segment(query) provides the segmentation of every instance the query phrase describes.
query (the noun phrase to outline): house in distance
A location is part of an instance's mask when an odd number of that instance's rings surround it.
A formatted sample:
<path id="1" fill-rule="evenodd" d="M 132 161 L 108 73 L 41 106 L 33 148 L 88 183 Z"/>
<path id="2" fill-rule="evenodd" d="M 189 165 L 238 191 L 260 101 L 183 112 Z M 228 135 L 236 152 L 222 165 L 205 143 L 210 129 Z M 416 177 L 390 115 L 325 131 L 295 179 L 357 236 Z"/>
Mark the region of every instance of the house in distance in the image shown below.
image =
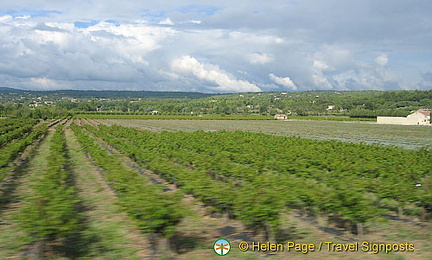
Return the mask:
<path id="1" fill-rule="evenodd" d="M 429 110 L 417 110 L 411 114 L 406 117 L 388 117 L 378 116 L 377 119 L 377 123 L 380 124 L 388 124 L 409 125 L 431 125 L 430 114 L 431 116 L 431 111 Z"/>
<path id="2" fill-rule="evenodd" d="M 277 114 L 273 117 L 277 120 L 285 120 L 289 117 L 285 114 Z"/>

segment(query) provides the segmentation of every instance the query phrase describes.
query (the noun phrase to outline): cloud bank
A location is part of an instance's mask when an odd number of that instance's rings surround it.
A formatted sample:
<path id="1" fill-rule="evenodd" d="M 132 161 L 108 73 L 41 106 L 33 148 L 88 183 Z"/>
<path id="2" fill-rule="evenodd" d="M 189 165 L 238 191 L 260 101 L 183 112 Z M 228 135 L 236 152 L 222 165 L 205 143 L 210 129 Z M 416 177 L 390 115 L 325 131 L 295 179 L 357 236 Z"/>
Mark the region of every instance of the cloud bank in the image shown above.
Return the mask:
<path id="1" fill-rule="evenodd" d="M 191 74 L 199 79 L 204 80 L 217 85 L 213 87 L 216 91 L 247 92 L 257 92 L 262 90 L 256 86 L 246 81 L 234 79 L 225 72 L 221 70 L 218 66 L 210 65 L 206 65 L 201 64 L 198 60 L 190 56 L 186 56 L 181 58 L 174 60 L 172 64 L 173 69 L 181 73 Z"/>
<path id="2" fill-rule="evenodd" d="M 255 0 L 249 1 L 165 1 L 159 4 L 152 1 L 77 1 L 72 4 L 59 1 L 18 0 L 1 4 L 0 11 L 0 84 L 5 87 L 15 87 L 25 89 L 109 89 L 220 92 L 295 91 L 309 90 L 431 89 L 432 57 L 432 16 L 432 1 L 420 0 L 414 4 L 410 1 L 341 1 L 337 0 L 326 2 L 316 0 L 298 1 L 275 0 L 264 2 Z"/>
<path id="3" fill-rule="evenodd" d="M 297 90 L 297 87 L 289 77 L 279 77 L 271 73 L 270 72 L 269 77 L 270 79 L 277 84 L 281 85 L 289 89 L 293 90 Z"/>

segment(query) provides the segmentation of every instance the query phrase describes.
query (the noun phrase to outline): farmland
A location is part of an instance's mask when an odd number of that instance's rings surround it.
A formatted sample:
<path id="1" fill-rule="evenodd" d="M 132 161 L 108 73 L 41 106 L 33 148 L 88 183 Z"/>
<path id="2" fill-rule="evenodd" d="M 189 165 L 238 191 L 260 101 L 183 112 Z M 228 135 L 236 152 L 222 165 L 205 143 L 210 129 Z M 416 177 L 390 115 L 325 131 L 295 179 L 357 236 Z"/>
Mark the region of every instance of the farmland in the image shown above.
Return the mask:
<path id="1" fill-rule="evenodd" d="M 2 93 L 0 132 L 0 259 L 210 259 L 217 257 L 211 246 L 219 237 L 231 241 L 232 251 L 227 259 L 286 258 L 338 259 L 342 257 L 352 259 L 427 259 L 432 257 L 431 237 L 432 201 L 431 168 L 432 127 L 426 126 L 376 125 L 376 114 L 405 116 L 413 109 L 427 109 L 429 92 L 404 92 L 398 93 L 362 92 L 278 93 L 211 95 L 180 93 L 121 92 L 118 97 L 115 92 L 11 92 Z M 415 247 L 408 252 L 338 252 L 331 250 L 304 252 L 266 252 L 240 251 L 238 245 L 243 242 L 315 245 L 327 242 L 338 244 L 375 243 L 404 245 L 405 249 Z M 289 120 L 274 120 L 275 113 L 290 113 Z M 378 105 L 386 95 L 389 102 Z M 352 103 L 344 103 L 348 96 Z"/>
<path id="2" fill-rule="evenodd" d="M 136 1 L 35 1 L 1 1 L 0 19 L 0 260 L 210 260 L 214 259 L 317 260 L 432 260 L 432 1 L 282 1 Z"/>
<path id="3" fill-rule="evenodd" d="M 326 139 L 354 142 L 379 143 L 389 145 L 394 145 L 411 149 L 416 149 L 426 146 L 432 146 L 432 127 L 420 127 L 389 125 L 381 125 L 371 122 L 346 122 L 297 120 L 279 121 L 273 120 L 269 121 L 253 120 L 242 121 L 222 120 L 140 120 L 116 119 L 107 119 L 105 120 L 96 120 L 96 122 L 110 125 L 115 124 L 153 131 L 185 131 L 190 132 L 198 130 L 210 131 L 225 130 L 235 131 L 236 130 L 265 133 L 274 135 L 297 136 L 319 140 L 328 140 Z"/>
<path id="4" fill-rule="evenodd" d="M 21 144 L 21 140 L 29 140 L 3 165 L 0 247 L 0 258 L 29 257 L 71 258 L 84 257 L 154 259 L 165 257 L 177 259 L 201 259 L 215 256 L 210 248 L 216 237 L 228 238 L 234 246 L 241 241 L 265 241 L 309 243 L 355 241 L 368 241 L 384 243 L 414 243 L 416 252 L 372 254 L 376 259 L 391 259 L 397 257 L 412 259 L 426 259 L 431 256 L 429 215 L 430 191 L 422 187 L 415 187 L 417 183 L 427 183 L 431 165 L 430 151 L 414 149 L 430 143 L 429 128 L 417 127 L 380 126 L 372 123 L 315 121 L 287 121 L 183 120 L 65 119 L 51 122 L 22 121 L 14 128 L 4 120 L 4 133 L 27 129 L 26 139 L 17 137 L 1 149 L 6 152 L 9 146 Z M 308 258 L 336 259 L 342 255 L 356 259 L 364 258 L 365 252 L 322 252 L 309 252 Z M 232 258 L 247 259 L 270 256 L 265 253 L 232 251 Z M 393 142 L 396 146 L 374 146 L 339 141 L 362 142 L 369 136 L 375 141 Z M 281 252 L 271 255 L 271 259 L 280 259 L 288 256 L 295 259 L 304 259 L 302 252 Z M 409 144 L 409 150 L 398 147 Z"/>

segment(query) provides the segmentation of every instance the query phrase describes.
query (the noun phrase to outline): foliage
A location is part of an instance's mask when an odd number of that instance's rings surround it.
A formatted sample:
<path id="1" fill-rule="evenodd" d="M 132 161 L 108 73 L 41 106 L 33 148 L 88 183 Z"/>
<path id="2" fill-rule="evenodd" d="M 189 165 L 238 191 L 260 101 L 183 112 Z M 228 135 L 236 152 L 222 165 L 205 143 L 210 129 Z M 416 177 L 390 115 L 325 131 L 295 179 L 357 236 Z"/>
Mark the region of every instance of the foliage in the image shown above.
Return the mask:
<path id="1" fill-rule="evenodd" d="M 399 148 L 376 145 L 354 144 L 335 141 L 316 141 L 293 137 L 272 136 L 254 133 L 221 131 L 217 132 L 207 132 L 199 131 L 191 133 L 177 132 L 153 133 L 115 125 L 110 127 L 100 125 L 98 130 L 86 124 L 85 128 L 108 142 L 143 166 L 148 168 L 180 187 L 185 191 L 201 199 L 206 205 L 217 208 L 222 212 L 227 212 L 253 226 L 264 226 L 268 224 L 276 228 L 278 224 L 278 214 L 284 207 L 306 209 L 310 211 L 317 209 L 324 213 L 341 215 L 352 223 L 365 222 L 381 216 L 384 212 L 378 205 L 379 200 L 389 198 L 397 201 L 401 204 L 419 202 L 425 195 L 415 187 L 430 173 L 431 166 L 430 153 L 426 151 L 410 151 Z M 372 193 L 377 196 L 364 196 L 368 193 Z"/>
<path id="2" fill-rule="evenodd" d="M 11 122 L 11 124 L 8 123 L 10 122 L 5 122 L 5 124 L 2 128 L 0 125 L 0 148 L 11 142 L 16 139 L 21 138 L 31 132 L 35 123 L 38 121 L 34 120 L 13 120 L 8 119 L 10 120 L 6 120 Z"/>
<path id="3" fill-rule="evenodd" d="M 16 136 L 17 139 L 11 140 L 0 150 L 0 182 L 6 177 L 7 172 L 9 169 L 7 166 L 18 156 L 20 152 L 24 150 L 27 146 L 31 144 L 47 131 L 47 125 L 43 123 L 35 127 L 30 129 L 28 134 L 25 136 Z M 28 124 L 33 125 L 36 121 L 30 120 Z M 13 120 L 12 122 L 14 125 L 16 121 Z"/>
<path id="4" fill-rule="evenodd" d="M 106 179 L 111 187 L 116 191 L 121 205 L 131 218 L 135 220 L 140 230 L 149 233 L 159 233 L 168 237 L 172 235 L 176 225 L 182 219 L 183 215 L 181 208 L 179 194 L 165 194 L 160 186 L 148 184 L 149 180 L 143 176 L 132 170 L 123 166 L 121 158 L 110 154 L 98 144 L 79 127 L 74 124 L 71 126 L 83 148 L 90 154 L 96 165 L 104 169 Z"/>
<path id="5" fill-rule="evenodd" d="M 220 115 L 263 115 L 270 116 L 281 113 L 286 113 L 292 116 L 350 116 L 354 118 L 374 118 L 378 116 L 405 116 L 413 110 L 432 108 L 432 90 L 422 91 L 318 91 L 292 92 L 277 92 L 226 94 L 219 94 L 215 95 L 199 93 L 168 92 L 127 91 L 13 91 L 12 90 L 0 91 L 0 115 L 17 117 L 46 118 L 60 117 L 71 113 L 80 114 L 88 112 L 92 113 L 116 115 L 154 115 L 154 114 L 175 116 Z"/>
<path id="6" fill-rule="evenodd" d="M 77 206 L 80 200 L 76 197 L 76 190 L 73 186 L 72 177 L 65 168 L 67 162 L 65 142 L 61 126 L 58 126 L 51 140 L 50 152 L 47 158 L 47 167 L 43 174 L 34 177 L 34 181 L 31 186 L 32 191 L 24 198 L 25 204 L 21 209 L 18 219 L 20 225 L 23 230 L 28 233 L 33 241 L 44 242 L 51 242 L 71 235 L 80 229 L 79 222 L 80 214 L 77 210 Z"/>

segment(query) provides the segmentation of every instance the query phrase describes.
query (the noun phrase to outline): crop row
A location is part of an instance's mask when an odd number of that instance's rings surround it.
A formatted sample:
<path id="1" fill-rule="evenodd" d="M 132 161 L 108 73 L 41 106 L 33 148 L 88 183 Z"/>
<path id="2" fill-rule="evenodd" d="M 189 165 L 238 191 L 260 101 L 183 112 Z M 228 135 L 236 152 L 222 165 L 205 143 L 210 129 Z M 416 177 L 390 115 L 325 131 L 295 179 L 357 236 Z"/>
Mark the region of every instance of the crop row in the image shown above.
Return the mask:
<path id="1" fill-rule="evenodd" d="M 0 182 L 6 177 L 7 173 L 10 169 L 8 166 L 10 162 L 11 162 L 18 156 L 20 152 L 24 150 L 24 148 L 31 144 L 41 136 L 47 132 L 47 128 L 46 124 L 40 124 L 32 129 L 30 133 L 26 136 L 18 139 L 4 146 L 0 151 Z"/>
<path id="2" fill-rule="evenodd" d="M 46 169 L 41 173 L 36 174 L 33 178 L 30 186 L 31 190 L 24 198 L 24 205 L 20 210 L 18 220 L 20 226 L 28 235 L 29 242 L 46 243 L 54 242 L 60 240 L 67 244 L 80 230 L 80 221 L 81 215 L 78 210 L 79 201 L 71 172 L 66 170 L 67 164 L 67 155 L 63 129 L 59 125 L 54 133 L 50 142 L 49 154 L 46 159 L 47 163 Z"/>
<path id="3" fill-rule="evenodd" d="M 170 181 L 182 186 L 187 178 L 179 173 L 179 167 L 193 175 L 200 172 L 209 183 L 232 183 L 236 189 L 249 186 L 277 194 L 270 205 L 277 205 L 283 204 L 289 208 L 305 208 L 329 214 L 338 214 L 354 223 L 365 222 L 380 216 L 385 212 L 378 206 L 381 199 L 388 198 L 394 199 L 402 203 L 419 202 L 425 205 L 428 200 L 427 192 L 417 186 L 426 180 L 431 168 L 430 151 L 408 151 L 398 148 L 345 143 L 333 141 L 320 142 L 304 139 L 240 132 L 221 132 L 207 133 L 200 131 L 193 133 L 177 133 L 165 132 L 158 134 L 117 126 L 108 127 L 99 125 L 100 130 L 85 126 L 90 130 L 139 162 L 164 176 Z M 228 204 L 219 202 L 219 206 L 234 208 L 233 202 Z M 201 187 L 191 187 L 186 190 L 192 193 Z"/>
<path id="4" fill-rule="evenodd" d="M 1 123 L 4 123 L 0 125 L 0 135 L 3 135 L 13 130 L 20 128 L 24 126 L 30 125 L 34 125 L 37 121 L 38 120 L 26 119 L 25 120 L 19 119 L 9 119 L 7 123 L 3 122 Z"/>
<path id="5" fill-rule="evenodd" d="M 14 125 L 18 122 L 23 120 L 19 119 L 13 119 L 8 118 L 4 119 L 1 119 L 0 122 L 0 129 L 4 127 L 8 127 L 9 126 Z"/>
<path id="6" fill-rule="evenodd" d="M 0 148 L 13 141 L 16 139 L 21 138 L 27 134 L 32 131 L 34 124 L 38 121 L 34 120 L 16 120 L 15 124 L 0 128 Z"/>
<path id="7" fill-rule="evenodd" d="M 149 149 L 144 145 L 113 136 L 105 131 L 100 131 L 86 124 L 86 128 L 133 159 L 143 167 L 147 168 L 158 174 L 170 182 L 175 184 L 185 192 L 191 194 L 202 201 L 210 209 L 240 219 L 247 225 L 254 229 L 264 229 L 268 232 L 275 230 L 279 227 L 279 213 L 283 208 L 285 201 L 279 199 L 279 190 L 270 188 L 276 186 L 276 179 L 261 175 L 260 180 L 253 183 L 242 183 L 229 180 L 223 181 L 217 181 L 203 169 L 194 169 L 190 167 L 174 163 L 169 159 L 154 151 Z"/>
<path id="8" fill-rule="evenodd" d="M 147 233 L 157 233 L 166 236 L 172 235 L 176 225 L 182 218 L 183 214 L 180 208 L 180 197 L 176 194 L 167 194 L 163 192 L 162 187 L 150 184 L 148 178 L 129 168 L 124 166 L 120 157 L 110 154 L 99 144 L 91 137 L 84 132 L 79 126 L 72 124 L 71 127 L 84 150 L 91 156 L 97 166 L 101 167 L 104 171 L 104 176 L 112 188 L 116 191 L 120 204 L 130 217 L 135 220 L 140 230 Z"/>

